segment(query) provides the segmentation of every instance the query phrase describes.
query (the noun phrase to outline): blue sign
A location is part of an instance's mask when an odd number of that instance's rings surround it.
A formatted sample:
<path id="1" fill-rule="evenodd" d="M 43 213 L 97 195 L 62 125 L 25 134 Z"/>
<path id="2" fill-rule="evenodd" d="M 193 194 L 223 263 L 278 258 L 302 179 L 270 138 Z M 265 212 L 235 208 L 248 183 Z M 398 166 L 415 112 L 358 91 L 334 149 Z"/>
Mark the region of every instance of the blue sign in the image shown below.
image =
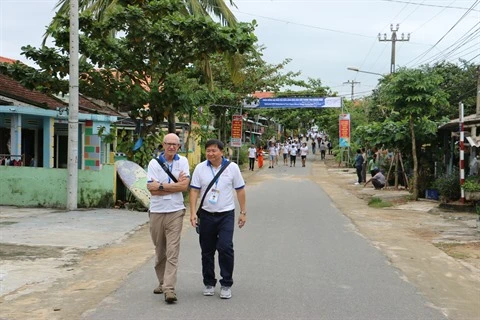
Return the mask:
<path id="1" fill-rule="evenodd" d="M 263 98 L 259 99 L 259 103 L 257 108 L 319 108 L 340 108 L 342 105 L 342 97 L 327 97 L 325 98 Z"/>

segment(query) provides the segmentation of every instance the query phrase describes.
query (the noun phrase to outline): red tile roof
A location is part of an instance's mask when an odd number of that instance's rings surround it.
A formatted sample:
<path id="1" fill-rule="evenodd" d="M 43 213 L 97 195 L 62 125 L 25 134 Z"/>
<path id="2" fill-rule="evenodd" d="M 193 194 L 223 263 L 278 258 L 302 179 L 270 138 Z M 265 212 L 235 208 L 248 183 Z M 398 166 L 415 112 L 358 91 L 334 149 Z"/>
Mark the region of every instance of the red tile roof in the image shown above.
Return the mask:
<path id="1" fill-rule="evenodd" d="M 0 95 L 26 103 L 37 106 L 42 108 L 54 110 L 58 107 L 66 106 L 67 104 L 56 98 L 52 96 L 42 93 L 38 91 L 28 89 L 22 85 L 17 81 L 7 76 L 0 74 Z"/>
<path id="2" fill-rule="evenodd" d="M 12 63 L 12 64 L 16 62 L 17 60 L 12 59 L 0 56 L 0 63 Z"/>
<path id="3" fill-rule="evenodd" d="M 124 117 L 122 114 L 115 110 L 106 106 L 102 106 L 90 100 L 82 95 L 80 95 L 79 98 L 79 109 L 80 111 L 84 111 L 86 113 L 96 113 L 103 114 L 120 117 Z"/>
<path id="4" fill-rule="evenodd" d="M 275 96 L 274 92 L 268 92 L 256 91 L 253 95 L 253 97 L 260 99 L 261 98 L 273 98 Z"/>
<path id="5" fill-rule="evenodd" d="M 57 107 L 64 107 L 69 104 L 53 96 L 35 90 L 31 90 L 25 87 L 19 82 L 5 75 L 0 74 L 0 95 L 26 103 L 39 107 L 52 110 L 56 110 Z M 89 100 L 83 96 L 79 94 L 79 111 L 90 114 L 103 114 L 113 116 L 123 116 L 122 114 L 108 107 L 100 105 Z M 12 63 L 16 60 L 6 58 L 0 56 L 0 62 Z"/>

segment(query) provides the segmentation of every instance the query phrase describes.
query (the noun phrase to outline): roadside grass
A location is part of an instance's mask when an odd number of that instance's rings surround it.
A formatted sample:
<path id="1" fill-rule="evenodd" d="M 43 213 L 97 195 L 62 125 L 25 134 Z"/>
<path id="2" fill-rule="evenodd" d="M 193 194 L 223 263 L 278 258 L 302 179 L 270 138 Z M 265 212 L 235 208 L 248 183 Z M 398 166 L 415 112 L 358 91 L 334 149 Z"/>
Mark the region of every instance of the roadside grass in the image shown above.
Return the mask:
<path id="1" fill-rule="evenodd" d="M 376 197 L 372 197 L 369 201 L 368 204 L 370 207 L 377 208 L 382 208 L 389 207 L 393 206 L 391 202 L 385 201 L 380 198 Z"/>

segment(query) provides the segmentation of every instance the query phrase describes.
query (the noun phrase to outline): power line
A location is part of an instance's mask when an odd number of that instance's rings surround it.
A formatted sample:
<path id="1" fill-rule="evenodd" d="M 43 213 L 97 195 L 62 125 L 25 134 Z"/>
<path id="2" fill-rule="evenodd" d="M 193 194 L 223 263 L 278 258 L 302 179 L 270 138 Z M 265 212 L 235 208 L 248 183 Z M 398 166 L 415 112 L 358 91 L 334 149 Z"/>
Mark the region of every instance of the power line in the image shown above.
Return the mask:
<path id="1" fill-rule="evenodd" d="M 269 17 L 256 14 L 253 14 L 244 12 L 237 10 L 232 10 L 232 11 L 247 15 L 261 18 L 278 22 L 306 27 L 309 28 L 321 30 L 331 32 L 344 34 L 349 35 L 371 38 L 371 36 L 364 35 L 356 33 L 354 33 L 338 30 L 320 27 L 301 23 L 298 23 L 286 20 Z"/>
<path id="2" fill-rule="evenodd" d="M 477 40 L 480 32 L 480 28 L 478 28 L 472 32 L 469 32 L 478 25 L 480 25 L 480 22 L 475 25 L 464 35 L 447 48 L 439 52 L 427 60 L 421 61 L 417 64 L 424 63 L 429 63 L 441 58 L 445 59 L 452 55 L 461 48 L 473 41 Z M 474 43 L 474 44 L 467 48 L 462 50 L 461 52 L 457 52 L 457 55 L 467 50 L 480 44 L 478 41 Z M 451 50 L 447 52 L 450 48 Z"/>
<path id="3" fill-rule="evenodd" d="M 448 9 L 454 9 L 465 10 L 469 8 L 462 7 L 458 7 L 447 5 L 449 6 L 437 5 L 430 4 L 418 3 L 410 1 L 391 0 L 390 0 L 380 0 L 378 1 L 389 2 L 403 3 L 421 6 L 434 7 L 436 7 Z M 475 11 L 480 11 L 478 10 L 472 10 Z"/>
<path id="4" fill-rule="evenodd" d="M 421 60 L 423 58 L 430 52 L 447 36 L 472 10 L 479 2 L 479 0 L 476 0 L 472 5 L 459 19 L 440 39 L 430 48 L 427 51 L 408 62 L 407 64 L 417 60 Z"/>

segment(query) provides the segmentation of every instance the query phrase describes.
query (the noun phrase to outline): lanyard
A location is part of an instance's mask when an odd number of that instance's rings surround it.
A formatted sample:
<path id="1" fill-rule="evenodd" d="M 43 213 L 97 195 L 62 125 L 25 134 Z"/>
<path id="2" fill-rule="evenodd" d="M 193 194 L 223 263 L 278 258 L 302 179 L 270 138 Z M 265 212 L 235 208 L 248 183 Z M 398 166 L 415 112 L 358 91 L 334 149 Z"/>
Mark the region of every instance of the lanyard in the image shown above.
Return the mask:
<path id="1" fill-rule="evenodd" d="M 175 160 L 172 160 L 172 164 L 168 164 L 168 161 L 167 164 L 169 168 L 170 172 L 172 172 L 173 175 L 173 164 Z M 169 185 L 171 183 L 171 179 L 169 175 L 168 180 Z"/>
<path id="2" fill-rule="evenodd" d="M 210 167 L 212 174 L 213 178 L 215 178 L 215 174 L 213 170 L 213 166 L 210 166 Z M 215 187 L 217 187 L 218 183 L 218 181 L 220 178 L 219 176 L 215 182 Z M 219 169 L 220 170 L 223 165 L 223 160 L 222 163 Z"/>

